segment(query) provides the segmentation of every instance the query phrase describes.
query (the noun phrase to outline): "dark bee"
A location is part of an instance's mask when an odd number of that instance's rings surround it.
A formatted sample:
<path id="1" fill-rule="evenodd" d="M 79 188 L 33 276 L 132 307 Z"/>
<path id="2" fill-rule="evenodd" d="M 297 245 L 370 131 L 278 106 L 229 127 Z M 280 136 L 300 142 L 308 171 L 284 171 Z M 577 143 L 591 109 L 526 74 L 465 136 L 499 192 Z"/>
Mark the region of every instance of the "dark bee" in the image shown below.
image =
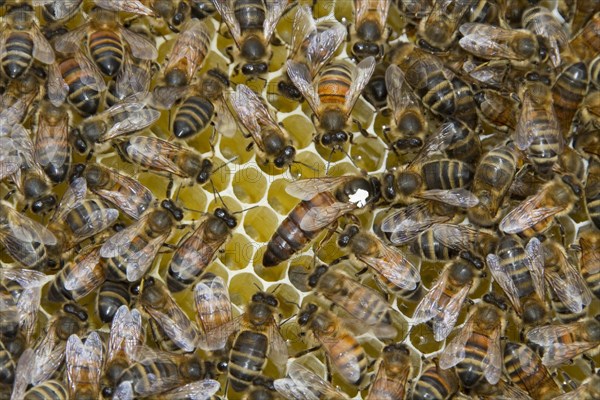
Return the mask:
<path id="1" fill-rule="evenodd" d="M 552 90 L 552 94 L 554 107 L 560 132 L 565 139 L 571 137 L 571 124 L 574 117 L 588 90 L 589 77 L 587 68 L 585 63 L 578 62 L 567 65 L 556 79 Z"/>
<path id="2" fill-rule="evenodd" d="M 443 400 L 449 400 L 458 391 L 459 385 L 458 377 L 453 369 L 444 369 L 440 368 L 438 360 L 434 359 L 423 367 L 423 370 L 416 383 L 412 396 L 412 400 L 430 400 L 434 399 Z"/>
<path id="3" fill-rule="evenodd" d="M 48 102 L 44 102 L 42 105 L 38 114 L 38 122 L 35 140 L 35 159 L 40 166 L 53 183 L 60 183 L 66 179 L 71 163 L 71 149 L 68 142 L 68 137 L 69 115 L 65 106 L 56 107 Z"/>
<path id="4" fill-rule="evenodd" d="M 384 44 L 390 31 L 385 27 L 391 1 L 389 0 L 380 1 L 362 0 L 354 0 L 355 22 L 351 27 L 351 33 L 350 35 L 353 39 L 351 45 L 352 54 L 359 60 L 372 56 L 378 59 L 384 56 Z"/>
<path id="5" fill-rule="evenodd" d="M 522 16 L 522 26 L 526 29 L 541 37 L 549 53 L 549 58 L 554 68 L 558 68 L 562 64 L 561 53 L 567 48 L 569 40 L 566 31 L 561 23 L 554 15 L 552 11 L 542 6 L 535 6 L 526 10 Z"/>
<path id="6" fill-rule="evenodd" d="M 368 400 L 384 400 L 403 399 L 405 394 L 408 390 L 408 382 L 411 372 L 410 350 L 404 344 L 391 344 L 383 348 L 379 366 L 373 382 L 366 398 Z"/>
<path id="7" fill-rule="evenodd" d="M 96 305 L 96 312 L 101 321 L 105 323 L 111 323 L 119 308 L 123 306 L 129 306 L 137 296 L 139 293 L 139 285 L 126 282 L 119 282 L 105 281 L 100 287 L 97 294 Z"/>
<path id="8" fill-rule="evenodd" d="M 105 96 L 106 110 L 118 103 L 122 102 L 129 97 L 134 98 L 139 101 L 143 100 L 148 94 L 152 77 L 154 70 L 153 66 L 150 60 L 143 60 L 135 59 L 127 53 L 124 57 L 123 63 L 121 68 L 115 77 L 108 83 L 108 87 Z"/>
<path id="9" fill-rule="evenodd" d="M 502 131 L 514 130 L 517 125 L 517 107 L 519 100 L 516 95 L 506 96 L 493 89 L 484 89 L 475 93 L 473 98 L 478 107 L 478 113 L 481 119 L 486 123 Z"/>
<path id="10" fill-rule="evenodd" d="M 65 265 L 61 271 L 56 274 L 52 283 L 48 291 L 48 300 L 55 302 L 77 301 L 98 288 L 104 282 L 105 278 L 104 270 L 100 264 L 99 246 L 90 246 Z"/>
<path id="11" fill-rule="evenodd" d="M 439 0 L 434 2 L 433 7 L 426 17 L 421 20 L 418 27 L 418 44 L 427 51 L 438 52 L 442 52 L 446 50 L 451 46 L 455 39 L 458 31 L 458 27 L 468 12 L 472 2 L 471 0 L 461 0 L 457 1 Z"/>

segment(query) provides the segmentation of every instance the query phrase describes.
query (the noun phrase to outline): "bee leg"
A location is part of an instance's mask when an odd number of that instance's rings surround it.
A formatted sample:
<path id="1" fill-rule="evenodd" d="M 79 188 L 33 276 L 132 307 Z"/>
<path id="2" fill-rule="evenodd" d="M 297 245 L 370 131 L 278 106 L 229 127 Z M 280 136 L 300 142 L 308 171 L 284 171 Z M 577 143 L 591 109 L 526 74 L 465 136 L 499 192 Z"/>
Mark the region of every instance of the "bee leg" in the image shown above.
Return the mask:
<path id="1" fill-rule="evenodd" d="M 14 189 L 10 190 L 4 197 L 4 200 L 8 200 L 16 191 L 16 189 Z"/>
<path id="2" fill-rule="evenodd" d="M 365 267 L 359 271 L 355 273 L 355 277 L 359 277 L 368 271 L 368 267 Z"/>
<path id="3" fill-rule="evenodd" d="M 307 354 L 313 353 L 321 348 L 321 346 L 320 345 L 304 350 L 303 350 L 295 354 L 292 358 L 299 358 Z"/>
<path id="4" fill-rule="evenodd" d="M 350 258 L 349 255 L 345 255 L 334 260 L 330 263 L 330 267 L 331 266 L 335 265 L 345 260 L 348 260 Z"/>
<path id="5" fill-rule="evenodd" d="M 561 237 L 561 241 L 565 249 L 568 248 L 566 235 L 566 231 L 563 225 L 558 219 L 559 218 L 555 218 L 555 221 L 558 226 Z"/>
<path id="6" fill-rule="evenodd" d="M 564 381 L 560 384 L 564 387 L 568 387 L 572 390 L 573 390 L 577 389 L 577 385 L 568 374 L 569 373 L 563 372 L 562 373 Z"/>
<path id="7" fill-rule="evenodd" d="M 326 356 L 325 359 L 325 364 L 327 375 L 326 374 L 327 380 L 327 381 L 331 383 L 333 378 L 332 379 L 331 367 L 329 357 Z"/>
<path id="8" fill-rule="evenodd" d="M 588 361 L 589 362 L 592 373 L 596 370 L 595 363 L 593 359 L 593 358 L 586 354 L 584 354 L 583 353 L 582 358 Z"/>
<path id="9" fill-rule="evenodd" d="M 394 153 L 398 156 L 400 155 L 396 147 L 392 142 L 388 135 L 390 131 L 390 127 L 386 126 L 384 126 L 382 132 L 386 141 L 388 142 L 390 150 L 394 151 Z"/>
<path id="10" fill-rule="evenodd" d="M 358 129 L 363 136 L 367 138 L 369 138 L 376 139 L 377 137 L 369 134 L 366 129 L 365 130 L 359 120 L 355 119 L 353 119 L 353 122 L 357 125 Z"/>

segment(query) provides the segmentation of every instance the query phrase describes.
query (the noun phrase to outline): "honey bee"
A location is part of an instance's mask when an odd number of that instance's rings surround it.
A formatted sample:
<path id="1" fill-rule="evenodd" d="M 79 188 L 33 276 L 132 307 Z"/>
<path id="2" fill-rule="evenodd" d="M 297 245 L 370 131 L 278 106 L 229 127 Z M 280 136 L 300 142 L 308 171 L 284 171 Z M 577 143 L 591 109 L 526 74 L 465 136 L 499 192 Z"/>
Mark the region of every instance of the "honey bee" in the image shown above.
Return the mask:
<path id="1" fill-rule="evenodd" d="M 402 344 L 397 343 L 388 345 L 383 348 L 380 362 L 373 382 L 369 390 L 367 397 L 368 400 L 384 399 L 400 399 L 404 398 L 407 382 L 411 373 L 411 364 L 409 348 Z"/>
<path id="2" fill-rule="evenodd" d="M 557 400 L 592 400 L 600 396 L 600 392 L 598 388 L 600 384 L 600 377 L 597 373 L 592 375 L 585 379 L 581 385 L 577 389 L 565 394 L 554 398 Z"/>
<path id="3" fill-rule="evenodd" d="M 592 230 L 582 232 L 579 238 L 579 245 L 581 248 L 581 273 L 589 288 L 596 297 L 600 299 L 600 235 Z"/>
<path id="4" fill-rule="evenodd" d="M 537 65 L 543 60 L 543 55 L 544 47 L 540 48 L 536 35 L 528 30 L 522 29 L 506 29 L 491 25 L 476 23 L 466 23 L 460 26 L 460 31 L 463 36 L 459 41 L 459 45 L 466 51 L 486 60 L 494 60 L 498 59 L 509 60 L 514 67 L 519 68 L 525 68 Z"/>
<path id="5" fill-rule="evenodd" d="M 299 400 L 304 399 L 317 400 L 321 399 L 342 400 L 347 400 L 349 397 L 329 383 L 298 362 L 293 362 L 288 369 L 288 377 L 274 380 L 274 386 L 277 392 L 289 400 Z"/>
<path id="6" fill-rule="evenodd" d="M 518 159 L 515 154 L 511 145 L 502 145 L 491 150 L 484 155 L 476 169 L 473 181 L 472 192 L 479 199 L 479 203 L 475 206 L 467 210 L 467 214 L 471 222 L 484 227 L 489 227 L 497 223 L 502 215 L 500 211 L 504 199 L 510 188 L 516 173 Z"/>
<path id="7" fill-rule="evenodd" d="M 345 274 L 331 269 L 325 265 L 321 265 L 316 267 L 314 271 L 308 278 L 308 285 L 333 303 L 346 311 L 349 315 L 368 326 L 372 327 L 377 337 L 382 338 L 392 338 L 397 334 L 396 330 L 392 325 L 391 308 L 384 298 L 377 292 L 370 288 L 352 279 Z"/>
<path id="8" fill-rule="evenodd" d="M 522 16 L 522 26 L 526 29 L 541 37 L 544 41 L 549 53 L 550 60 L 554 68 L 558 68 L 562 63 L 561 54 L 567 47 L 569 43 L 569 38 L 563 26 L 553 14 L 550 10 L 542 6 L 535 6 L 526 10 Z"/>
<path id="9" fill-rule="evenodd" d="M 451 1 L 447 0 L 435 1 L 430 13 L 420 21 L 417 32 L 418 42 L 419 46 L 431 52 L 442 52 L 448 49 L 453 43 L 457 34 L 459 26 L 469 10 L 472 1 L 468 0 Z"/>
<path id="10" fill-rule="evenodd" d="M 143 60 L 135 59 L 127 53 L 124 56 L 122 67 L 116 75 L 114 79 L 109 82 L 105 96 L 106 109 L 124 101 L 128 98 L 134 99 L 138 101 L 145 99 L 149 91 L 151 81 L 154 70 L 153 65 L 150 60 Z"/>
<path id="11" fill-rule="evenodd" d="M 431 399 L 448 400 L 458 391 L 459 385 L 458 378 L 453 369 L 444 369 L 440 368 L 438 359 L 434 359 L 425 365 L 412 393 L 412 400 L 427 400 Z"/>
<path id="12" fill-rule="evenodd" d="M 77 301 L 99 288 L 105 280 L 104 270 L 100 264 L 99 246 L 92 245 L 85 249 L 72 260 L 65 265 L 60 272 L 56 274 L 49 288 L 47 298 L 53 302 L 58 302 Z"/>
<path id="13" fill-rule="evenodd" d="M 505 368 L 512 382 L 522 389 L 527 391 L 532 398 L 537 399 L 553 399 L 563 393 L 536 353 L 524 344 L 512 342 L 507 342 L 504 349 L 504 362 Z"/>
<path id="14" fill-rule="evenodd" d="M 376 236 L 372 234 L 360 230 L 357 225 L 348 225 L 340 235 L 337 243 L 340 248 L 350 247 L 351 252 L 357 259 L 373 269 L 376 273 L 376 279 L 386 286 L 390 288 L 393 293 L 403 298 L 409 298 L 421 291 L 420 276 L 417 269 L 399 250 L 387 245 Z"/>
<path id="15" fill-rule="evenodd" d="M 389 34 L 389 30 L 385 27 L 391 1 L 389 0 L 380 1 L 360 0 L 354 0 L 355 22 L 351 29 L 351 37 L 353 37 L 351 45 L 352 54 L 360 60 L 372 56 L 378 59 L 384 56 L 384 44 Z"/>
<path id="16" fill-rule="evenodd" d="M 64 106 L 56 107 L 48 102 L 43 102 L 39 113 L 35 144 L 35 159 L 40 166 L 53 183 L 59 183 L 65 180 L 71 163 L 71 152 L 68 140 L 68 136 L 69 114 Z"/>
<path id="17" fill-rule="evenodd" d="M 152 278 L 145 278 L 143 285 L 143 289 L 139 298 L 140 303 L 146 311 L 164 331 L 167 337 L 178 347 L 187 352 L 191 352 L 195 349 L 198 335 L 197 329 L 184 312 L 175 301 L 167 289 L 166 285 L 160 281 Z"/>
<path id="18" fill-rule="evenodd" d="M 210 348 L 218 347 L 220 344 L 212 340 L 212 336 L 206 333 L 213 331 L 222 326 L 226 326 L 232 319 L 232 306 L 230 301 L 227 287 L 223 279 L 209 272 L 203 275 L 200 281 L 194 286 L 194 298 L 197 312 L 196 317 L 198 324 L 201 328 L 202 338 L 210 341 L 205 344 L 200 344 L 201 349 L 205 347 Z"/>
<path id="19" fill-rule="evenodd" d="M 439 342 L 445 339 L 450 333 L 454 327 L 469 292 L 476 282 L 476 276 L 472 267 L 468 262 L 459 259 L 446 264 L 440 277 L 430 290 L 420 302 L 414 312 L 413 317 L 414 324 L 417 325 L 432 320 L 434 339 Z"/>
<path id="20" fill-rule="evenodd" d="M 166 277 L 166 282 L 168 287 L 171 292 L 179 292 L 192 285 L 205 269 L 213 260 L 217 252 L 227 241 L 231 237 L 233 229 L 237 226 L 237 219 L 224 208 L 216 208 L 213 215 L 207 214 L 200 219 L 197 223 L 197 228 L 178 245 L 177 249 L 173 254 Z"/>
<path id="21" fill-rule="evenodd" d="M 8 254 L 18 263 L 28 268 L 37 269 L 42 269 L 47 266 L 50 260 L 49 253 L 49 246 L 53 246 L 57 244 L 57 240 L 53 233 L 39 223 L 30 219 L 30 218 L 14 209 L 8 202 L 2 200 L 0 210 L 0 242 Z"/>
<path id="22" fill-rule="evenodd" d="M 99 151 L 105 150 L 109 145 L 101 146 L 104 144 L 111 141 L 115 138 L 124 135 L 140 131 L 150 126 L 160 118 L 160 112 L 146 107 L 144 103 L 126 101 L 115 105 L 100 113 L 89 117 L 82 121 L 82 123 L 70 132 L 74 148 L 81 154 L 88 154 L 93 151 L 94 147 L 100 146 Z"/>
<path id="23" fill-rule="evenodd" d="M 234 391 L 239 392 L 246 390 L 255 379 L 261 376 L 269 357 L 280 370 L 287 360 L 287 345 L 279 331 L 276 317 L 278 301 L 274 295 L 264 292 L 257 292 L 253 296 L 244 313 L 230 322 L 205 333 L 200 339 L 199 344 L 204 350 L 217 350 L 223 348 L 229 339 L 231 343 L 228 358 L 228 379 Z"/>
<path id="24" fill-rule="evenodd" d="M 600 321 L 596 318 L 587 318 L 583 320 L 566 324 L 560 324 L 541 326 L 534 328 L 527 333 L 527 339 L 543 348 L 544 352 L 542 359 L 542 363 L 548 367 L 554 367 L 559 366 L 584 353 L 597 348 L 600 344 Z"/>
<path id="25" fill-rule="evenodd" d="M 482 147 L 478 132 L 469 128 L 459 121 L 448 121 L 453 127 L 453 134 L 445 151 L 446 154 L 449 158 L 454 159 L 473 165 L 477 165 L 482 152 Z"/>
<path id="26" fill-rule="evenodd" d="M 102 73 L 107 76 L 112 77 L 116 75 L 122 66 L 126 42 L 133 56 L 140 59 L 153 60 L 157 58 L 158 53 L 153 43 L 147 38 L 124 27 L 119 21 L 116 13 L 96 7 L 91 12 L 89 21 L 60 37 L 55 43 L 56 50 L 63 53 L 74 53 L 78 51 L 83 40 L 89 50 L 90 56 Z"/>
<path id="27" fill-rule="evenodd" d="M 504 236 L 499 241 L 495 254 L 488 254 L 486 260 L 493 277 L 508 297 L 516 311 L 523 319 L 524 324 L 530 325 L 547 319 L 548 312 L 544 301 L 545 297 L 544 280 L 544 256 L 540 241 L 536 238 L 531 239 L 524 249 L 516 237 Z"/>
<path id="28" fill-rule="evenodd" d="M 443 350 L 439 360 L 439 365 L 443 370 L 456 366 L 457 373 L 464 387 L 471 388 L 477 384 L 486 381 L 493 385 L 500 380 L 502 373 L 502 352 L 500 338 L 503 333 L 505 324 L 503 311 L 494 305 L 485 303 L 478 303 L 470 314 L 467 321 L 458 334 Z"/>
<path id="29" fill-rule="evenodd" d="M 168 27 L 172 32 L 179 33 L 185 31 L 185 23 L 191 20 L 189 17 L 191 12 L 190 4 L 188 2 L 181 0 L 139 0 L 142 4 L 153 12 L 155 17 L 160 17 L 165 21 Z M 115 3 L 112 1 L 106 0 L 107 3 Z"/>
<path id="30" fill-rule="evenodd" d="M 478 113 L 482 121 L 502 131 L 514 130 L 517 125 L 517 106 L 520 101 L 516 95 L 506 96 L 493 89 L 484 89 L 475 93 L 473 98 L 478 107 Z"/>
<path id="31" fill-rule="evenodd" d="M 483 381 L 470 391 L 470 394 L 475 395 L 480 399 L 484 400 L 505 399 L 532 399 L 528 396 L 527 392 L 520 388 L 511 384 L 505 379 L 500 379 L 497 383 L 493 385 Z"/>
<path id="32" fill-rule="evenodd" d="M 588 167 L 588 173 L 586 183 L 585 192 L 586 208 L 590 220 L 596 228 L 600 229 L 600 161 L 594 158 L 591 158 Z"/>
<path id="33" fill-rule="evenodd" d="M 67 341 L 65 353 L 66 373 L 67 379 L 69 386 L 69 393 L 72 398 L 93 399 L 97 399 L 99 394 L 103 357 L 103 344 L 97 332 L 92 332 L 83 343 L 81 339 L 75 334 L 71 335 Z"/>
<path id="34" fill-rule="evenodd" d="M 78 52 L 71 56 L 64 59 L 59 63 L 50 64 L 48 78 L 48 87 L 47 94 L 50 101 L 54 106 L 58 107 L 66 100 L 71 104 L 78 114 L 83 117 L 87 117 L 96 114 L 101 100 L 101 94 L 106 88 L 104 80 L 100 72 L 93 63 L 82 54 Z"/>
<path id="35" fill-rule="evenodd" d="M 293 141 L 287 132 L 280 126 L 259 97 L 247 85 L 239 84 L 236 88 L 235 92 L 231 94 L 230 98 L 231 104 L 237 115 L 240 125 L 244 127 L 247 132 L 247 136 L 251 137 L 253 141 L 249 148 L 254 147 L 258 158 L 265 164 L 272 163 L 278 168 L 284 168 L 290 166 L 294 161 L 296 151 Z"/>
<path id="36" fill-rule="evenodd" d="M 55 56 L 52 47 L 45 38 L 38 27 L 33 9 L 27 4 L 19 4 L 10 8 L 4 17 L 4 22 L 2 25 L 2 33 L 0 36 L 0 64 L 2 68 L 2 72 L 10 79 L 16 79 L 20 77 L 32 66 L 34 59 L 46 64 L 52 64 L 55 60 Z"/>
<path id="37" fill-rule="evenodd" d="M 412 91 L 407 85 L 404 78 L 404 74 L 398 66 L 392 64 L 387 69 L 385 75 L 385 80 L 388 96 L 387 103 L 392 112 L 392 125 L 389 129 L 384 129 L 384 134 L 393 149 L 400 152 L 405 151 L 418 150 L 423 146 L 428 130 L 428 124 L 417 98 Z"/>
<path id="38" fill-rule="evenodd" d="M 13 383 L 15 379 L 16 367 L 19 358 L 27 345 L 24 336 L 18 334 L 13 338 L 4 338 L 0 339 L 0 383 L 9 385 Z"/>
<path id="39" fill-rule="evenodd" d="M 363 381 L 365 377 L 368 363 L 366 354 L 363 348 L 356 339 L 343 325 L 340 319 L 335 315 L 328 311 L 320 309 L 314 303 L 308 303 L 301 311 L 298 316 L 298 324 L 303 327 L 309 330 L 316 341 L 321 345 L 333 367 L 346 382 L 358 387 Z"/>
<path id="40" fill-rule="evenodd" d="M 214 6 L 227 26 L 237 46 L 239 55 L 242 59 L 241 70 L 244 75 L 262 75 L 268 73 L 268 62 L 271 57 L 269 46 L 270 41 L 279 20 L 289 7 L 288 0 L 277 0 L 267 3 L 260 0 L 243 1 L 227 0 L 215 0 Z"/>
<path id="41" fill-rule="evenodd" d="M 286 192 L 303 200 L 295 207 L 277 229 L 271 238 L 263 257 L 263 266 L 268 267 L 275 266 L 288 259 L 294 254 L 302 249 L 306 244 L 317 236 L 328 226 L 333 223 L 340 217 L 354 210 L 363 208 L 379 199 L 379 184 L 374 178 L 369 179 L 350 175 L 349 176 L 317 178 L 301 180 L 293 182 L 286 187 Z"/>
<path id="42" fill-rule="evenodd" d="M 313 80 L 308 69 L 304 64 L 291 60 L 287 60 L 287 69 L 289 77 L 308 103 L 313 112 L 318 131 L 315 141 L 326 147 L 341 149 L 345 143 L 352 140 L 351 134 L 347 131 L 352 110 L 362 91 L 368 82 L 375 68 L 375 58 L 367 57 L 356 65 L 341 61 L 333 61 L 326 65 Z"/>
<path id="43" fill-rule="evenodd" d="M 142 136 L 133 136 L 135 137 L 118 139 L 112 143 L 116 148 L 123 159 L 127 161 L 157 173 L 169 176 L 174 175 L 178 176 L 192 182 L 196 182 L 200 184 L 206 183 L 210 178 L 213 166 L 212 162 L 208 159 L 204 158 L 194 150 L 179 144 L 152 137 Z M 170 191 L 172 185 L 170 182 L 168 191 Z"/>
<path id="44" fill-rule="evenodd" d="M 519 233 L 525 236 L 531 237 L 537 233 L 542 233 L 548 230 L 552 224 L 555 217 L 568 214 L 573 208 L 578 199 L 583 196 L 583 189 L 577 178 L 570 174 L 564 174 L 547 183 L 535 194 L 530 196 L 507 214 L 500 223 L 499 227 L 502 232 L 509 234 Z"/>
<path id="45" fill-rule="evenodd" d="M 143 277 L 153 262 L 160 248 L 169 237 L 176 222 L 183 220 L 183 211 L 177 207 L 171 200 L 162 200 L 160 207 L 156 206 L 144 214 L 138 221 L 110 237 L 102 246 L 100 250 L 100 255 L 106 268 L 107 280 L 136 282 Z"/>
<path id="46" fill-rule="evenodd" d="M 584 2 L 586 1 L 577 1 L 575 7 L 574 14 L 571 21 L 571 32 L 574 34 L 578 33 L 583 26 L 587 24 L 590 19 L 592 19 L 596 12 L 600 12 L 600 4 L 596 1 Z"/>
<path id="47" fill-rule="evenodd" d="M 571 137 L 571 124 L 574 117 L 588 90 L 589 77 L 587 68 L 585 62 L 578 62 L 567 65 L 556 79 L 552 91 L 554 107 L 560 131 L 564 138 Z"/>
<path id="48" fill-rule="evenodd" d="M 41 95 L 41 86 L 38 77 L 30 70 L 17 80 L 13 80 L 9 82 L 4 92 L 0 96 L 0 118 L 4 123 L 0 125 L 0 136 L 8 136 L 15 125 L 23 123 L 28 116 L 32 107 L 33 102 Z"/>
<path id="49" fill-rule="evenodd" d="M 117 207 L 123 212 L 135 220 L 139 220 L 146 211 L 150 207 L 154 197 L 150 190 L 133 178 L 122 174 L 111 168 L 105 167 L 99 164 L 91 163 L 86 164 L 78 164 L 74 169 L 85 179 L 87 186 L 91 191 Z"/>
<path id="50" fill-rule="evenodd" d="M 105 281 L 100 287 L 98 291 L 96 303 L 96 312 L 101 321 L 105 323 L 111 323 L 119 308 L 124 305 L 128 306 L 139 293 L 139 285 L 132 285 L 128 282 L 118 281 L 120 282 Z"/>

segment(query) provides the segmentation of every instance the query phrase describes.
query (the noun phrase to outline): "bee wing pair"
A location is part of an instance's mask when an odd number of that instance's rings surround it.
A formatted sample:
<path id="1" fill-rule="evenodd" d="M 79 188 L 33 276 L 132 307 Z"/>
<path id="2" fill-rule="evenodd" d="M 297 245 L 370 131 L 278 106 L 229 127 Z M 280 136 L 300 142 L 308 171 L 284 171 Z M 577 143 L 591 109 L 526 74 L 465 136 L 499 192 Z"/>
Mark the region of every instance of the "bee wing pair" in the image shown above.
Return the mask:
<path id="1" fill-rule="evenodd" d="M 387 245 L 380 241 L 380 253 L 378 257 L 363 255 L 356 255 L 358 259 L 374 269 L 377 272 L 399 288 L 410 290 L 415 289 L 420 281 L 420 274 L 416 267 L 398 250 Z"/>
<path id="2" fill-rule="evenodd" d="M 103 76 L 95 65 L 84 55 L 81 52 L 77 51 L 74 56 L 76 62 L 81 70 L 81 74 L 77 75 L 82 85 L 86 86 L 98 92 L 103 92 L 106 88 Z M 48 98 L 53 105 L 57 107 L 64 103 L 69 91 L 69 85 L 64 81 L 58 64 L 54 63 L 49 66 L 47 89 Z"/>
<path id="3" fill-rule="evenodd" d="M 222 325 L 230 323 L 232 319 L 231 303 L 225 282 L 219 276 L 215 276 L 211 279 L 207 280 L 203 279 L 197 283 L 194 289 L 194 297 L 199 321 L 204 334 L 213 331 Z M 217 348 L 222 344 L 217 341 L 213 342 L 213 335 L 204 335 L 203 340 L 207 343 L 203 346 L 210 348 Z"/>
<path id="4" fill-rule="evenodd" d="M 208 400 L 220 390 L 220 382 L 210 379 L 206 379 L 186 384 L 161 395 L 161 398 L 167 400 Z M 134 400 L 136 397 L 134 393 L 132 381 L 125 381 L 118 385 L 112 397 L 113 400 Z"/>
<path id="5" fill-rule="evenodd" d="M 69 391 L 73 396 L 77 392 L 78 384 L 84 381 L 86 385 L 91 385 L 92 389 L 92 393 L 98 394 L 100 385 L 100 377 L 102 369 L 103 353 L 103 344 L 97 332 L 92 332 L 83 343 L 81 339 L 75 334 L 71 335 L 67 341 L 65 353 L 66 365 L 66 373 L 69 386 Z"/>
<path id="6" fill-rule="evenodd" d="M 107 350 L 106 364 L 107 365 L 121 353 L 124 353 L 130 361 L 133 360 L 134 355 L 137 348 L 142 345 L 144 340 L 143 336 L 142 319 L 140 312 L 135 309 L 129 310 L 126 305 L 122 305 L 115 314 L 111 327 Z"/>
<path id="7" fill-rule="evenodd" d="M 575 341 L 563 342 L 560 338 L 567 337 L 580 337 L 585 328 L 583 325 L 585 321 L 574 322 L 574 323 L 559 325 L 548 325 L 534 328 L 527 333 L 527 339 L 543 347 L 545 351 L 541 362 L 548 367 L 556 367 L 568 362 L 580 354 L 593 348 L 598 346 L 600 342 L 596 341 Z"/>
<path id="8" fill-rule="evenodd" d="M 348 399 L 348 396 L 320 377 L 308 369 L 297 362 L 293 362 L 288 369 L 288 377 L 274 380 L 274 385 L 275 389 L 288 400 L 317 400 L 322 399 L 343 400 Z"/>
<path id="9" fill-rule="evenodd" d="M 563 277 L 556 271 L 545 269 L 544 274 L 547 281 L 563 304 L 573 313 L 580 313 L 592 300 L 592 295 L 585 281 L 577 269 L 568 259 L 564 253 L 560 250 L 560 260 L 558 260 Z"/>

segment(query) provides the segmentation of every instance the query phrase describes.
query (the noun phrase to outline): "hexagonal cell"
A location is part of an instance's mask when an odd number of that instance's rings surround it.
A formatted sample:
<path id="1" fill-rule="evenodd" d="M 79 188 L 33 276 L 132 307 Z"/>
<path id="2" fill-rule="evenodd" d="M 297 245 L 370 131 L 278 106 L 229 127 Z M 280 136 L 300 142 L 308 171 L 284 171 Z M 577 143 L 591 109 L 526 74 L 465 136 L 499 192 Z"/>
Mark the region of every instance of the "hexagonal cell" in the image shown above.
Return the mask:
<path id="1" fill-rule="evenodd" d="M 273 211 L 268 208 L 260 205 L 259 207 L 253 208 L 247 211 L 245 215 L 243 224 L 245 232 L 254 240 L 258 242 L 267 242 L 271 237 L 277 228 L 279 221 L 277 216 Z"/>
<path id="2" fill-rule="evenodd" d="M 186 212 L 186 219 L 197 219 L 202 216 L 202 212 L 206 210 L 208 203 L 206 192 L 197 186 L 189 186 L 187 187 L 183 187 L 176 193 L 176 197 L 181 204 L 179 205 L 185 205 L 184 209 Z"/>
<path id="3" fill-rule="evenodd" d="M 360 168 L 367 171 L 375 171 L 380 169 L 383 163 L 385 153 L 387 151 L 384 143 L 371 136 L 372 137 L 367 138 L 361 135 L 354 138 L 354 143 L 351 147 L 350 153 L 356 165 Z"/>
<path id="4" fill-rule="evenodd" d="M 248 240 L 246 236 L 240 233 L 234 233 L 232 238 L 223 247 L 223 251 L 218 256 L 222 263 L 230 270 L 240 270 L 245 268 L 252 259 L 253 256 L 256 249 L 254 243 Z"/>
<path id="5" fill-rule="evenodd" d="M 259 279 L 254 274 L 246 273 L 241 273 L 233 276 L 230 281 L 229 288 L 229 294 L 232 303 L 244 310 L 247 304 L 249 304 L 253 295 L 259 291 L 264 290 L 263 286 Z"/>
<path id="6" fill-rule="evenodd" d="M 277 179 L 272 182 L 269 188 L 267 196 L 267 200 L 272 209 L 281 215 L 285 216 L 298 204 L 299 200 L 292 196 L 288 194 L 285 190 L 290 181 L 287 179 Z"/>
<path id="7" fill-rule="evenodd" d="M 259 202 L 263 197 L 267 188 L 267 181 L 257 164 L 249 163 L 238 168 L 233 177 L 232 184 L 234 193 L 239 200 L 245 203 L 254 204 Z"/>
<path id="8" fill-rule="evenodd" d="M 234 175 L 232 170 L 236 168 L 236 164 L 227 162 L 215 157 L 212 159 L 213 165 L 213 172 L 211 176 L 211 180 L 212 184 L 205 185 L 206 189 L 212 192 L 212 186 L 213 184 L 216 191 L 221 192 L 227 189 L 230 184 L 231 178 Z"/>
<path id="9" fill-rule="evenodd" d="M 232 137 L 220 137 L 219 149 L 223 156 L 228 160 L 233 159 L 233 164 L 238 165 L 248 163 L 254 156 L 254 152 L 250 151 L 247 151 L 247 146 L 251 143 L 251 139 L 245 139 L 238 129 L 238 132 Z"/>
<path id="10" fill-rule="evenodd" d="M 242 207 L 236 199 L 229 196 L 224 196 L 218 197 L 213 194 L 213 198 L 209 203 L 207 208 L 207 212 L 213 213 L 216 208 L 221 208 L 225 207 L 229 213 L 237 213 L 241 211 Z M 238 222 L 238 226 L 241 219 L 240 216 L 237 216 Z"/>
<path id="11" fill-rule="evenodd" d="M 284 283 L 282 284 L 277 283 L 269 286 L 266 291 L 274 294 L 277 298 L 279 302 L 279 306 L 278 308 L 283 318 L 281 319 L 289 318 L 296 314 L 299 310 L 298 309 L 300 298 L 296 289 L 292 286 Z"/>
<path id="12" fill-rule="evenodd" d="M 253 259 L 253 268 L 256 275 L 269 282 L 274 282 L 282 280 L 285 276 L 289 262 L 290 261 L 285 261 L 278 265 L 273 267 L 264 267 L 262 264 L 262 260 L 267 247 L 263 245 L 259 250 L 255 252 Z"/>
<path id="13" fill-rule="evenodd" d="M 290 167 L 289 174 L 284 176 L 291 178 L 291 180 L 313 178 L 320 177 L 325 175 L 325 164 L 322 159 L 313 153 L 307 151 L 303 151 L 296 155 L 296 161 L 299 163 L 295 163 Z"/>
<path id="14" fill-rule="evenodd" d="M 307 117 L 300 115 L 292 115 L 283 119 L 282 123 L 284 127 L 294 140 L 297 149 L 303 149 L 309 146 L 313 140 L 314 127 L 312 123 Z"/>

